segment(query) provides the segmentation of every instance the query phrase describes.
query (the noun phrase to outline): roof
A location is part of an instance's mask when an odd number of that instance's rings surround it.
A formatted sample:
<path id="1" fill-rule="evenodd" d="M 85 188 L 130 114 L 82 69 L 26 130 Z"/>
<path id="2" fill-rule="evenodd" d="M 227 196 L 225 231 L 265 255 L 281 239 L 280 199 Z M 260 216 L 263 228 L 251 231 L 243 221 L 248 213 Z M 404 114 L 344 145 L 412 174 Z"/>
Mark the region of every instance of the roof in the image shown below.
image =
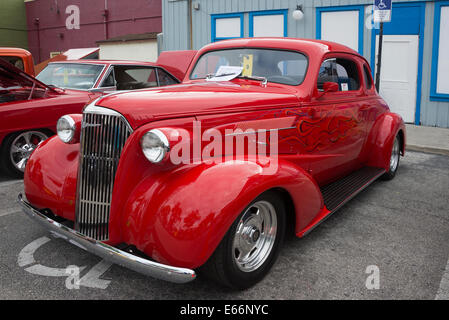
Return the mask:
<path id="1" fill-rule="evenodd" d="M 27 50 L 21 48 L 5 47 L 0 47 L 0 55 L 3 56 L 12 54 L 14 55 L 27 56 L 31 56 L 31 53 Z"/>
<path id="2" fill-rule="evenodd" d="M 151 62 L 142 61 L 124 60 L 100 60 L 94 59 L 90 60 L 88 59 L 85 59 L 81 60 L 70 60 L 60 61 L 50 62 L 50 64 L 59 63 L 66 63 L 87 64 L 105 64 L 124 65 L 143 65 L 156 66 L 156 64 Z"/>
<path id="3" fill-rule="evenodd" d="M 159 32 L 148 32 L 150 33 L 134 34 L 130 34 L 116 37 L 103 40 L 96 41 L 97 44 L 113 42 L 125 42 L 129 41 L 148 40 L 153 40 L 157 39 L 157 36 Z"/>
<path id="4" fill-rule="evenodd" d="M 265 47 L 291 50 L 306 51 L 314 51 L 318 50 L 322 53 L 333 52 L 341 52 L 359 55 L 356 51 L 344 45 L 329 41 L 309 39 L 293 38 L 275 38 L 262 37 L 258 38 L 244 38 L 225 40 L 217 42 L 204 46 L 200 51 L 205 51 L 229 48 L 232 47 Z"/>

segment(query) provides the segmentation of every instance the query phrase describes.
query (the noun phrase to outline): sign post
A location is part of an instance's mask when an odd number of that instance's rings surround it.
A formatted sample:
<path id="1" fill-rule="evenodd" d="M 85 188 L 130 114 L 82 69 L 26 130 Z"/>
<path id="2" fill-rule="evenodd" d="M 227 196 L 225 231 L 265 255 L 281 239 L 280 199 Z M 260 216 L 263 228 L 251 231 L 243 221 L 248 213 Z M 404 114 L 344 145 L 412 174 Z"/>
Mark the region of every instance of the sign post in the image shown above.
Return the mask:
<path id="1" fill-rule="evenodd" d="M 383 36 L 383 22 L 391 22 L 392 10 L 392 0 L 374 0 L 374 13 L 373 15 L 374 23 L 380 23 L 379 42 L 378 57 L 376 77 L 376 83 L 375 85 L 378 92 L 380 91 L 380 85 L 381 63 L 382 58 Z"/>

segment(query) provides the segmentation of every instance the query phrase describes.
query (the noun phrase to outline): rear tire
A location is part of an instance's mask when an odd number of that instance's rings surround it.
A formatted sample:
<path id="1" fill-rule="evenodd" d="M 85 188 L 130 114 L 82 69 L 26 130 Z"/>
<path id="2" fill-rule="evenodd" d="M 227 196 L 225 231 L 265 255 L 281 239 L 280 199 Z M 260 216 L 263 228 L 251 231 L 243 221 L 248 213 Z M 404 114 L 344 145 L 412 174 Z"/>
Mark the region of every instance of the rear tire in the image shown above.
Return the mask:
<path id="1" fill-rule="evenodd" d="M 381 176 L 382 181 L 383 180 L 391 180 L 394 178 L 399 167 L 401 143 L 399 135 L 398 134 L 395 138 L 392 148 L 392 152 L 390 158 L 390 163 L 388 172 Z"/>
<path id="2" fill-rule="evenodd" d="M 285 207 L 281 197 L 276 192 L 268 191 L 257 197 L 239 216 L 234 222 L 211 257 L 199 271 L 207 277 L 224 286 L 234 289 L 242 290 L 250 287 L 261 281 L 269 271 L 277 259 L 284 237 L 286 216 Z"/>
<path id="3" fill-rule="evenodd" d="M 17 132 L 6 137 L 3 142 L 0 152 L 0 162 L 2 167 L 5 171 L 5 173 L 14 178 L 23 178 L 26 164 L 30 155 L 38 145 L 49 137 L 49 133 L 39 130 L 31 130 L 29 131 Z"/>

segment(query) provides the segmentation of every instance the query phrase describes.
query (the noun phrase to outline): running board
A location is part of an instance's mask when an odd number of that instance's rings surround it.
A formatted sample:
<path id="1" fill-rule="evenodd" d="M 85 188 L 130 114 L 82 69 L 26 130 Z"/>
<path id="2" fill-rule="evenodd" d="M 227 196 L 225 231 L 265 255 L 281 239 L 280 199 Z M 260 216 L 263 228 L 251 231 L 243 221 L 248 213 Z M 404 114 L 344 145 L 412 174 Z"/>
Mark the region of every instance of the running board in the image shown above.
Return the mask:
<path id="1" fill-rule="evenodd" d="M 378 178 L 385 173 L 385 170 L 381 168 L 369 167 L 364 167 L 339 180 L 324 186 L 320 188 L 322 194 L 325 207 L 319 215 L 303 230 L 296 234 L 299 237 L 303 237 L 311 231 L 322 222 L 324 221 L 342 206 L 367 187 Z"/>
<path id="2" fill-rule="evenodd" d="M 324 203 L 327 209 L 332 212 L 338 210 L 343 205 L 368 186 L 384 173 L 385 173 L 385 170 L 381 168 L 369 167 L 364 167 L 337 181 L 320 188 L 322 193 Z"/>

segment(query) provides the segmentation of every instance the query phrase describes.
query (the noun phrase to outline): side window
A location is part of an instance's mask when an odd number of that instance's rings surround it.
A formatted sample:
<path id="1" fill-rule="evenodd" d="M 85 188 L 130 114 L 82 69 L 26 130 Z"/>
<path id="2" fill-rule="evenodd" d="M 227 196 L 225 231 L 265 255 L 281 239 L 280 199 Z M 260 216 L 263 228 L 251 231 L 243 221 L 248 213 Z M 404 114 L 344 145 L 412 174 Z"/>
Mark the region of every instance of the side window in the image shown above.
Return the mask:
<path id="1" fill-rule="evenodd" d="M 318 78 L 318 82 L 317 84 L 318 90 L 322 91 L 323 89 L 323 84 L 326 82 L 333 82 L 338 83 L 338 78 L 336 73 L 335 60 L 336 59 L 330 59 L 324 61 L 320 68 Z"/>
<path id="2" fill-rule="evenodd" d="M 365 84 L 367 89 L 371 89 L 373 84 L 373 83 L 370 72 L 367 66 L 365 64 L 364 66 L 364 72 Z"/>
<path id="3" fill-rule="evenodd" d="M 348 59 L 338 58 L 331 59 L 325 60 L 320 68 L 317 85 L 319 90 L 323 90 L 323 84 L 326 82 L 333 82 L 339 84 L 339 91 L 354 91 L 360 89 L 360 82 L 357 64 L 353 61 Z"/>
<path id="4" fill-rule="evenodd" d="M 158 68 L 157 70 L 159 83 L 160 86 L 164 86 L 169 85 L 176 84 L 179 82 L 175 80 L 172 77 L 164 71 Z"/>
<path id="5" fill-rule="evenodd" d="M 117 90 L 130 90 L 146 88 L 154 87 L 158 87 L 155 71 L 153 67 L 133 66 L 128 66 L 125 65 L 121 66 L 115 66 L 114 69 L 115 77 L 117 85 Z"/>

